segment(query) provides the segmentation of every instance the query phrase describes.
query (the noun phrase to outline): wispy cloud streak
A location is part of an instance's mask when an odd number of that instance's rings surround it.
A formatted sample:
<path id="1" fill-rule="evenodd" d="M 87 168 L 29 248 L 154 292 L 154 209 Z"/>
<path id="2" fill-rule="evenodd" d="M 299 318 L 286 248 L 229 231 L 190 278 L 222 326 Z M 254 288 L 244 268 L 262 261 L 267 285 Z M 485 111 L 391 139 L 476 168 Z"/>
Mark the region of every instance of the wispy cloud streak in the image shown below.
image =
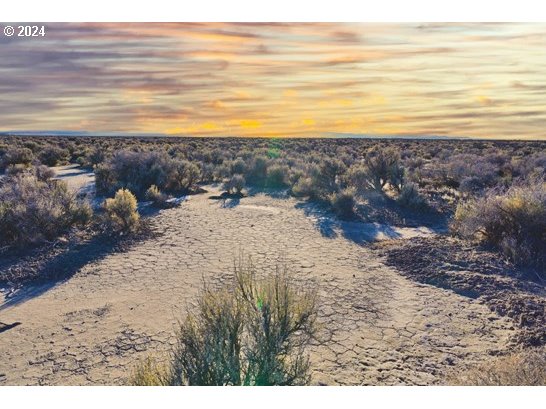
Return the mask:
<path id="1" fill-rule="evenodd" d="M 4 130 L 48 129 L 169 133 L 174 135 L 309 136 L 332 132 L 394 134 L 421 134 L 435 132 L 447 135 L 466 135 L 488 138 L 546 138 L 543 124 L 546 117 L 546 24 L 459 24 L 239 23 L 163 23 L 159 24 L 72 23 L 68 24 L 46 24 L 46 38 L 0 37 L 0 128 Z"/>

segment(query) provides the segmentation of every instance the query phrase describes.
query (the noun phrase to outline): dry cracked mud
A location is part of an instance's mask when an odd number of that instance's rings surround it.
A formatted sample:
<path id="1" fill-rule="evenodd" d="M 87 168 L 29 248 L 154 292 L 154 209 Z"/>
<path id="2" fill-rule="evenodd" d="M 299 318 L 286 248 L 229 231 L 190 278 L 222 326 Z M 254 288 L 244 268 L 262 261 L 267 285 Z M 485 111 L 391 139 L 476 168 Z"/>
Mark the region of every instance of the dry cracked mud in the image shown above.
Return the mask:
<path id="1" fill-rule="evenodd" d="M 47 384 L 52 385 L 123 384 L 137 360 L 149 354 L 166 354 L 173 342 L 176 325 L 198 293 L 204 280 L 222 280 L 230 275 L 231 267 L 241 251 L 251 256 L 259 268 L 272 267 L 283 259 L 299 277 L 316 280 L 319 286 L 321 337 L 311 348 L 312 384 L 370 385 L 431 384 L 441 382 L 443 374 L 452 367 L 469 365 L 506 349 L 516 329 L 510 318 L 498 316 L 477 300 L 443 289 L 411 281 L 389 266 L 356 235 L 354 227 L 335 221 L 293 198 L 279 198 L 261 194 L 237 200 L 217 201 L 208 198 L 216 193 L 213 189 L 207 194 L 193 196 L 179 207 L 162 211 L 151 218 L 152 229 L 158 234 L 133 246 L 124 252 L 111 253 L 78 269 L 71 278 L 50 288 L 27 288 L 12 298 L 5 295 L 0 300 L 0 321 L 5 324 L 22 323 L 0 332 L 0 385 Z"/>

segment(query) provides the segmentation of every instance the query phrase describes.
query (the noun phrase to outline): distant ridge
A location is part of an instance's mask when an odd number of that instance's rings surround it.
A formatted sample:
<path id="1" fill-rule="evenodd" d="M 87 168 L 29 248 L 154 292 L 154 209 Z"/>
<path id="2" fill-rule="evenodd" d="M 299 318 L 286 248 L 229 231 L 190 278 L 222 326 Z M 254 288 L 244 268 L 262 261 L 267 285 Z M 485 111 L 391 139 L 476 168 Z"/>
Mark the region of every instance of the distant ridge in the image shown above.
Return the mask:
<path id="1" fill-rule="evenodd" d="M 27 130 L 21 131 L 1 131 L 0 136 L 82 136 L 93 137 L 97 136 L 126 137 L 130 136 L 145 137 L 164 137 L 168 135 L 160 133 L 148 133 L 136 132 L 132 133 L 126 132 L 101 132 L 79 131 L 48 130 L 37 131 Z"/>
<path id="2" fill-rule="evenodd" d="M 325 133 L 322 137 L 331 138 L 343 138 L 366 139 L 413 139 L 436 140 L 459 140 L 474 139 L 469 136 L 457 136 L 435 135 L 402 134 L 389 135 L 381 134 L 365 134 L 343 133 Z"/>
<path id="3" fill-rule="evenodd" d="M 123 132 L 101 132 L 79 131 L 47 130 L 35 131 L 27 130 L 21 131 L 4 131 L 0 132 L 0 136 L 70 136 L 93 137 L 185 137 L 182 135 L 169 135 L 161 133 Z M 307 137 L 297 136 L 297 138 L 330 138 L 339 139 L 343 138 L 364 139 L 412 139 L 435 140 L 449 140 L 474 139 L 470 137 L 466 136 L 425 135 L 405 134 L 394 135 L 376 134 L 335 133 L 333 131 L 316 135 L 311 135 Z M 217 137 L 237 137 L 235 136 L 226 135 L 224 136 L 214 136 Z M 293 137 L 287 134 L 286 138 Z M 207 136 L 198 136 L 202 138 Z"/>

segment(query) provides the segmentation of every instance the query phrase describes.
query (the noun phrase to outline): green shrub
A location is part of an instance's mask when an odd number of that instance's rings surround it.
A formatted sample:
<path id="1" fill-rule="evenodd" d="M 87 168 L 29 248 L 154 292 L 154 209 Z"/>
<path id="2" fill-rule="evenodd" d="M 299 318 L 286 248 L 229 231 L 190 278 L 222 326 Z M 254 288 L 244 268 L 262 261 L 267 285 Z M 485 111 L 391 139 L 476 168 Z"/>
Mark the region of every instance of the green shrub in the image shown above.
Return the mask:
<path id="1" fill-rule="evenodd" d="M 88 203 L 77 199 L 75 194 L 69 191 L 64 182 L 53 180 L 41 180 L 31 173 L 27 173 L 5 178 L 0 184 L 0 243 L 10 245 L 17 245 L 34 244 L 53 239 L 64 233 L 73 226 L 82 226 L 88 223 L 92 216 L 92 210 Z"/>
<path id="2" fill-rule="evenodd" d="M 250 258 L 246 263 L 239 261 L 235 268 L 233 281 L 217 289 L 205 285 L 195 308 L 180 325 L 177 344 L 174 349 L 170 366 L 166 368 L 149 359 L 140 364 L 129 382 L 136 385 L 305 385 L 310 382 L 309 359 L 306 348 L 316 332 L 317 309 L 316 305 L 317 289 L 312 283 L 297 283 L 289 273 L 286 266 L 278 266 L 271 274 L 259 276 Z"/>
<path id="3" fill-rule="evenodd" d="M 533 265 L 544 268 L 546 261 L 546 182 L 532 181 L 523 185 L 515 185 L 506 191 L 490 190 L 482 197 L 460 203 L 457 208 L 452 226 L 453 231 L 462 236 L 490 244 L 501 250 L 504 254 L 517 263 Z"/>
<path id="4" fill-rule="evenodd" d="M 104 204 L 106 224 L 108 228 L 115 232 L 136 232 L 140 226 L 140 216 L 137 210 L 137 201 L 135 196 L 127 189 L 119 189 L 116 193 L 114 198 L 106 199 Z"/>

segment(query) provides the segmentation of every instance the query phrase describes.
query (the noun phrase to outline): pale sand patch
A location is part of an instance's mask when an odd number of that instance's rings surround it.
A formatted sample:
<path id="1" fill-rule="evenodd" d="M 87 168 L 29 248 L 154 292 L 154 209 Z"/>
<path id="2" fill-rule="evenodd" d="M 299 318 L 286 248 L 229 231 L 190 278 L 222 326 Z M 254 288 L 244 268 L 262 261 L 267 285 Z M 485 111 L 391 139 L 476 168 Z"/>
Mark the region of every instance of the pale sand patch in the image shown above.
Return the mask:
<path id="1" fill-rule="evenodd" d="M 137 359 L 149 353 L 163 354 L 173 342 L 173 329 L 197 294 L 203 280 L 226 280 L 240 249 L 253 256 L 258 267 L 271 267 L 280 259 L 285 259 L 299 276 L 317 280 L 320 286 L 321 341 L 312 347 L 313 384 L 430 384 L 436 382 L 451 365 L 487 360 L 487 352 L 504 349 L 514 331 L 509 319 L 497 317 L 479 302 L 438 288 L 412 282 L 381 262 L 376 254 L 361 244 L 361 235 L 354 235 L 349 226 L 333 222 L 326 226 L 311 217 L 296 199 L 276 199 L 260 194 L 243 199 L 229 208 L 205 194 L 194 196 L 177 208 L 160 211 L 152 220 L 153 229 L 161 235 L 136 245 L 126 252 L 109 255 L 82 268 L 69 280 L 35 297 L 0 310 L 0 321 L 8 324 L 18 321 L 22 324 L 0 333 L 0 378 L 0 384 L 123 384 Z"/>
<path id="2" fill-rule="evenodd" d="M 91 193 L 94 191 L 95 177 L 94 172 L 82 168 L 78 165 L 70 164 L 72 165 L 59 166 L 50 168 L 56 173 L 54 179 L 58 179 L 66 182 L 69 189 L 75 192 L 87 193 Z"/>

